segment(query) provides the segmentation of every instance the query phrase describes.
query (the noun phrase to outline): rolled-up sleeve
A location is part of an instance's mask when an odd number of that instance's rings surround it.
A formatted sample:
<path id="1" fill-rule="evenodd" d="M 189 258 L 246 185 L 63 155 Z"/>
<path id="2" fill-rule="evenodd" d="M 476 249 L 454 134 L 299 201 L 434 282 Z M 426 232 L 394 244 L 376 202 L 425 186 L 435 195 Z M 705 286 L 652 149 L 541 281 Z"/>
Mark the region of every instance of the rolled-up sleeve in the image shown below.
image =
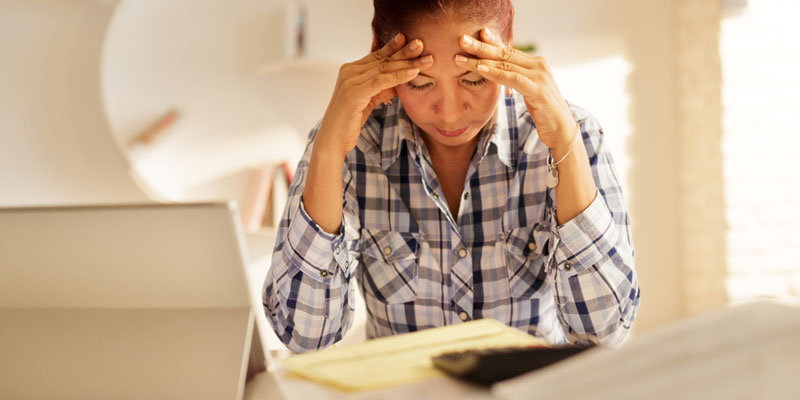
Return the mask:
<path id="1" fill-rule="evenodd" d="M 621 343 L 629 331 L 637 312 L 640 295 L 638 280 L 634 267 L 634 255 L 629 218 L 611 156 L 604 145 L 602 128 L 591 116 L 581 122 L 582 135 L 598 192 L 592 203 L 581 213 L 563 225 L 555 224 L 555 209 L 552 213 L 551 218 L 556 244 L 553 255 L 552 266 L 559 316 L 569 338 L 594 337 L 607 344 Z"/>
<path id="2" fill-rule="evenodd" d="M 357 263 L 356 245 L 359 233 L 357 203 L 355 198 L 349 168 L 343 168 L 342 175 L 344 191 L 342 228 L 335 236 L 321 229 L 305 210 L 302 195 L 316 129 L 312 133 L 307 149 L 299 164 L 289 191 L 289 197 L 279 226 L 271 265 L 267 273 L 262 294 L 262 299 L 264 310 L 277 336 L 291 351 L 300 352 L 324 348 L 340 340 L 352 324 L 354 308 L 352 302 L 355 294 L 350 275 Z"/>

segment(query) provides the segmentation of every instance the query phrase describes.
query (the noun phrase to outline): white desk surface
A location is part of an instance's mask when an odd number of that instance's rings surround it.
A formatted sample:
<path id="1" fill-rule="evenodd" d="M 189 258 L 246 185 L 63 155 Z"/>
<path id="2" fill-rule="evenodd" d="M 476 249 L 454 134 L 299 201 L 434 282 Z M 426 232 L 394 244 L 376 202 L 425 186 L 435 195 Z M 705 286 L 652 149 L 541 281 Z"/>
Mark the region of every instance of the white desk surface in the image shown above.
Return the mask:
<path id="1" fill-rule="evenodd" d="M 246 389 L 245 399 L 258 399 L 270 394 L 280 394 L 287 399 L 486 399 L 528 400 L 533 398 L 550 399 L 584 399 L 611 400 L 623 398 L 675 399 L 800 399 L 800 381 L 796 378 L 800 367 L 800 341 L 796 340 L 800 327 L 800 307 L 761 302 L 722 309 L 682 321 L 653 333 L 631 340 L 617 349 L 602 349 L 587 352 L 530 374 L 495 385 L 491 391 L 447 378 L 439 378 L 377 391 L 346 393 L 291 376 L 282 371 L 277 361 L 287 353 L 273 352 L 272 370 L 250 382 Z"/>
<path id="2" fill-rule="evenodd" d="M 285 370 L 277 366 L 277 361 L 288 356 L 289 351 L 272 351 L 270 355 L 272 365 L 269 371 L 261 373 L 248 382 L 245 391 L 244 400 L 267 399 L 280 399 L 282 395 L 285 400 L 306 399 L 324 400 L 387 399 L 447 399 L 472 400 L 495 399 L 487 388 L 462 382 L 445 377 L 430 379 L 416 383 L 383 389 L 360 392 L 347 392 L 312 382 L 303 378 L 288 374 Z"/>

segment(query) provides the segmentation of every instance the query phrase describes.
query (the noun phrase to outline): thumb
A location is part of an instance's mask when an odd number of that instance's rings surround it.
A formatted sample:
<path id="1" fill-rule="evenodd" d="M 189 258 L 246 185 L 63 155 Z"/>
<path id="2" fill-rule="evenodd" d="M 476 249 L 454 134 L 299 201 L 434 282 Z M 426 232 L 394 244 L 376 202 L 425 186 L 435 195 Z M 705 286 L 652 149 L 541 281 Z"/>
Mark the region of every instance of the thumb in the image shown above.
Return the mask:
<path id="1" fill-rule="evenodd" d="M 389 101 L 395 97 L 396 97 L 396 91 L 392 88 L 383 90 L 371 98 L 367 106 L 363 111 L 361 124 L 362 126 L 375 107 L 382 103 Z"/>
<path id="2" fill-rule="evenodd" d="M 389 88 L 391 89 L 386 89 L 377 94 L 374 98 L 376 101 L 376 103 L 383 103 L 392 99 L 397 96 L 396 92 L 394 88 Z"/>

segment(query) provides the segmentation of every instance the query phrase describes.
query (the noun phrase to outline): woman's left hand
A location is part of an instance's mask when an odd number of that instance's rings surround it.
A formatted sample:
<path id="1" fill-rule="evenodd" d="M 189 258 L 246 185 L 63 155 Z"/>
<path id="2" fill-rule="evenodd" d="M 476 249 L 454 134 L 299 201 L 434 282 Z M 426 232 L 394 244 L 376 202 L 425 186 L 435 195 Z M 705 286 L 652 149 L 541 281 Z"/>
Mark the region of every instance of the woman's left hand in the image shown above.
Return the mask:
<path id="1" fill-rule="evenodd" d="M 480 33 L 481 41 L 466 35 L 461 37 L 460 44 L 463 49 L 475 57 L 456 56 L 456 63 L 472 71 L 476 71 L 489 80 L 516 90 L 524 96 L 524 101 L 537 129 L 539 139 L 555 153 L 560 153 L 569 147 L 575 134 L 576 124 L 571 112 L 556 84 L 545 59 L 541 57 L 533 56 L 503 44 L 485 27 Z"/>

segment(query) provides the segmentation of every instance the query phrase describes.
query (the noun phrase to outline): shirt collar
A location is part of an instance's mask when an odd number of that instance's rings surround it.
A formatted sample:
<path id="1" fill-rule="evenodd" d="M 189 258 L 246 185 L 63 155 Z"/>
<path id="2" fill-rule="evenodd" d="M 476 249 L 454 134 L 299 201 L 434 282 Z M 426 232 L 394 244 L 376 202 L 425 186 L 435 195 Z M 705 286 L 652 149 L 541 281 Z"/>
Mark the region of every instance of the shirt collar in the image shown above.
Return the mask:
<path id="1" fill-rule="evenodd" d="M 381 142 L 381 165 L 384 170 L 388 170 L 391 165 L 397 160 L 400 155 L 403 143 L 409 146 L 409 151 L 415 154 L 416 150 L 414 135 L 414 126 L 407 114 L 402 106 L 399 98 L 395 98 L 391 105 L 385 106 L 384 119 L 382 122 L 383 127 L 380 138 Z"/>

